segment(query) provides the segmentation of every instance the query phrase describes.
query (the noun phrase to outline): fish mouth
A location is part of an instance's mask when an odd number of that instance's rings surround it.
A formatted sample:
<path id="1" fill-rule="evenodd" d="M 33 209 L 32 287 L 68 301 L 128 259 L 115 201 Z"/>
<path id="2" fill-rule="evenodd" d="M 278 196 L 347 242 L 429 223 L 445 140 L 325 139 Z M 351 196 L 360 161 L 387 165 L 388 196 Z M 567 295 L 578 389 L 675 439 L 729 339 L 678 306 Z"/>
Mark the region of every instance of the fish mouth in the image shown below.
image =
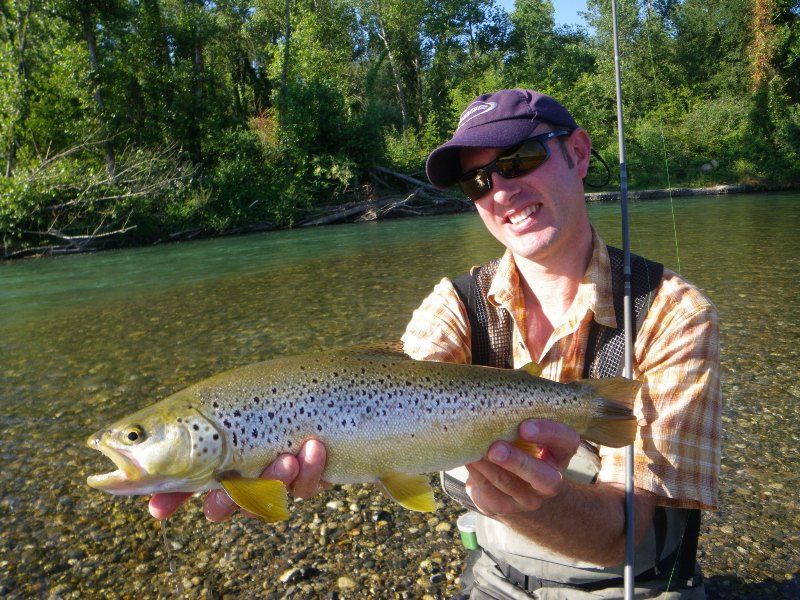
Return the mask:
<path id="1" fill-rule="evenodd" d="M 113 461 L 117 469 L 108 473 L 89 476 L 86 481 L 90 487 L 118 494 L 123 493 L 142 480 L 143 471 L 134 459 L 115 449 L 110 447 L 102 442 L 100 434 L 88 438 L 86 446 L 99 451 Z"/>

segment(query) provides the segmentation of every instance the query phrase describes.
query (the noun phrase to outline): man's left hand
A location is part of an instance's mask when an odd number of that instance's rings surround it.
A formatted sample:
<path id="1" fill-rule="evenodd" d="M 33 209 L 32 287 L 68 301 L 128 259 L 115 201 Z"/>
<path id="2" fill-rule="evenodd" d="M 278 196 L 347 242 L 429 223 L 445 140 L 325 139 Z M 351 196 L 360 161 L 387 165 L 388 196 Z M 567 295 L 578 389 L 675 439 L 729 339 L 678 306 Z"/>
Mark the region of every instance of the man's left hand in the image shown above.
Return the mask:
<path id="1" fill-rule="evenodd" d="M 489 517 L 538 510 L 545 500 L 557 496 L 563 489 L 563 474 L 579 446 L 581 438 L 573 429 L 560 423 L 546 420 L 527 420 L 519 426 L 519 438 L 524 442 L 536 444 L 539 448 L 538 458 L 504 441 L 496 442 L 490 447 L 486 457 L 467 466 L 470 476 L 466 482 L 466 490 L 478 509 Z"/>

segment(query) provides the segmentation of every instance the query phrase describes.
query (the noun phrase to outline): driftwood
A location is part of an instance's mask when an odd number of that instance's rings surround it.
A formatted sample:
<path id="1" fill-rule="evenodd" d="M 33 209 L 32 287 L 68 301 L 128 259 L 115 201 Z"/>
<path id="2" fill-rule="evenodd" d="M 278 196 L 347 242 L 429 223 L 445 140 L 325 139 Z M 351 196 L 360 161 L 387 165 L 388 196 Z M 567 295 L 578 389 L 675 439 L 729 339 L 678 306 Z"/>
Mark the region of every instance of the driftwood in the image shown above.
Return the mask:
<path id="1" fill-rule="evenodd" d="M 385 167 L 375 166 L 370 172 L 370 179 L 374 185 L 384 189 L 384 193 L 376 193 L 380 198 L 353 202 L 338 206 L 320 208 L 318 211 L 299 223 L 300 227 L 305 227 L 343 222 L 363 222 L 395 217 L 429 215 L 473 210 L 473 205 L 461 196 L 441 190 L 412 176 L 394 171 Z M 397 194 L 402 188 L 406 188 L 405 193 Z"/>

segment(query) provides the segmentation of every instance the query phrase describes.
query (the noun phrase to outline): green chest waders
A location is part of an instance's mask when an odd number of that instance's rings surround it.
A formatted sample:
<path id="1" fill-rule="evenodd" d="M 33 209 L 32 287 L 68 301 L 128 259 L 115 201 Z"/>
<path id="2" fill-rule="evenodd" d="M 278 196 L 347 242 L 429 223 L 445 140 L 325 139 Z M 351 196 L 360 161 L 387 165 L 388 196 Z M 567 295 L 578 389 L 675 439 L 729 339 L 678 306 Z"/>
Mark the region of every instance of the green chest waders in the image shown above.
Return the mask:
<path id="1" fill-rule="evenodd" d="M 613 568 L 601 568 L 569 559 L 536 544 L 495 520 L 477 514 L 474 528 L 480 548 L 472 553 L 461 582 L 465 584 L 464 598 L 607 598 L 622 597 L 623 565 Z M 642 597 L 684 598 L 691 597 L 684 592 L 695 575 L 695 561 L 700 511 L 657 507 L 652 525 L 637 549 L 635 564 L 637 589 L 643 585 Z M 512 320 L 507 311 L 489 304 L 486 297 L 499 261 L 493 261 L 453 280 L 454 287 L 467 310 L 471 328 L 473 364 L 512 369 Z M 615 312 L 619 327 L 614 329 L 593 324 L 586 350 L 584 377 L 598 378 L 622 375 L 624 342 L 622 251 L 609 246 Z M 643 322 L 662 277 L 663 266 L 632 254 L 632 294 L 636 331 Z M 600 459 L 596 447 L 584 441 L 567 469 L 566 475 L 575 480 L 589 483 L 595 480 L 600 467 Z M 441 473 L 442 486 L 447 494 L 471 510 L 475 508 L 465 491 L 466 468 Z M 700 584 L 691 598 L 705 597 Z M 667 596 L 660 595 L 669 581 L 672 592 Z"/>

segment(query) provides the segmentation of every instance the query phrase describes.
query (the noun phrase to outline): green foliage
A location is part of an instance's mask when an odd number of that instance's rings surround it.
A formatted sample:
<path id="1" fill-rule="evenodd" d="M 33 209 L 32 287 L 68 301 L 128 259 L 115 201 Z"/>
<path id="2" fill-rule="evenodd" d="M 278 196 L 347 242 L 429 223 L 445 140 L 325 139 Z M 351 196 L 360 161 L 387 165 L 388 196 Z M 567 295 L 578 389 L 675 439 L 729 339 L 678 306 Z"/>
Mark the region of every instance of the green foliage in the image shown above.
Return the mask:
<path id="1" fill-rule="evenodd" d="M 6 250 L 105 232 L 125 231 L 115 243 L 137 243 L 164 238 L 176 231 L 218 232 L 259 223 L 291 225 L 315 208 L 351 199 L 377 164 L 420 176 L 428 152 L 450 136 L 462 110 L 477 95 L 505 87 L 530 87 L 555 96 L 569 108 L 611 165 L 617 152 L 610 0 L 587 0 L 588 28 L 555 26 L 552 0 L 517 0 L 509 15 L 493 0 L 224 0 L 217 2 L 166 0 L 6 0 L 0 13 L 0 227 Z M 665 153 L 674 186 L 737 181 L 800 181 L 800 18 L 793 0 L 754 4 L 746 0 L 618 0 L 630 176 L 634 188 L 666 185 Z"/>

